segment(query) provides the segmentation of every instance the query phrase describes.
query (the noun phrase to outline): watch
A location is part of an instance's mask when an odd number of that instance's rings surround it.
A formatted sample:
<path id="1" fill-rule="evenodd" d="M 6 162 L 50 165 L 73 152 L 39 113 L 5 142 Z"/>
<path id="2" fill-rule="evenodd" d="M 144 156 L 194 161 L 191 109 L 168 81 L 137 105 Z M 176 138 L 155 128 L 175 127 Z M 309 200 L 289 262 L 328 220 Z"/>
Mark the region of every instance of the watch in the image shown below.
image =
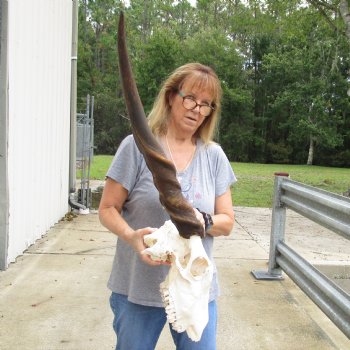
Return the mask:
<path id="1" fill-rule="evenodd" d="M 207 213 L 203 212 L 201 212 L 202 215 L 204 219 L 205 225 L 205 232 L 207 232 L 212 228 L 213 224 L 213 220 L 211 215 Z"/>

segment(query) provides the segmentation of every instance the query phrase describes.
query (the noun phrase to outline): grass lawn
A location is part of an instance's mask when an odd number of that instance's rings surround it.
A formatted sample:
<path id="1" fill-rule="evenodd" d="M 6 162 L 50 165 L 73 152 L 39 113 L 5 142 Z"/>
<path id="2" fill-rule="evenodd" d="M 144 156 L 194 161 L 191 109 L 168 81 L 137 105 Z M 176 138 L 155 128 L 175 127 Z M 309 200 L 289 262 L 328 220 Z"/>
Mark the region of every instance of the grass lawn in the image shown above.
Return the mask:
<path id="1" fill-rule="evenodd" d="M 232 186 L 232 193 L 234 205 L 238 206 L 255 207 L 271 207 L 275 172 L 285 172 L 289 173 L 291 179 L 300 182 L 332 192 L 339 194 L 343 193 L 350 189 L 350 168 L 340 168 L 300 165 L 293 165 L 242 163 L 231 163 L 238 180 L 236 184 Z M 90 171 L 90 175 L 91 179 L 103 179 L 114 156 L 100 155 L 94 156 Z"/>
<path id="2" fill-rule="evenodd" d="M 350 169 L 346 168 L 340 168 L 300 165 L 263 164 L 248 163 L 232 163 L 238 181 L 232 188 L 233 200 L 235 205 L 239 206 L 256 207 L 272 207 L 272 200 L 274 184 L 274 172 L 287 172 L 292 180 L 313 186 L 334 193 L 341 194 L 347 191 L 350 187 Z"/>

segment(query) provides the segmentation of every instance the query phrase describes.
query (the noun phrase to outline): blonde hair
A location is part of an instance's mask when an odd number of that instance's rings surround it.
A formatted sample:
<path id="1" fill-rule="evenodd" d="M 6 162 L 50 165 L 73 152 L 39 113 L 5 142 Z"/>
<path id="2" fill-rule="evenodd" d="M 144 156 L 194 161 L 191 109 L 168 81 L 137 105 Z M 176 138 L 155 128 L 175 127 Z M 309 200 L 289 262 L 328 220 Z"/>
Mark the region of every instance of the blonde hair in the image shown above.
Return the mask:
<path id="1" fill-rule="evenodd" d="M 171 108 L 169 103 L 171 95 L 179 92 L 186 81 L 191 88 L 205 89 L 212 95 L 213 99 L 212 105 L 216 109 L 204 121 L 197 131 L 195 136 L 201 139 L 206 144 L 210 143 L 213 139 L 216 132 L 221 106 L 221 101 L 222 91 L 219 79 L 214 71 L 210 67 L 197 63 L 189 63 L 177 68 L 165 81 L 155 101 L 151 111 L 148 116 L 149 125 L 154 135 L 161 136 L 166 134 L 167 130 L 168 120 Z"/>

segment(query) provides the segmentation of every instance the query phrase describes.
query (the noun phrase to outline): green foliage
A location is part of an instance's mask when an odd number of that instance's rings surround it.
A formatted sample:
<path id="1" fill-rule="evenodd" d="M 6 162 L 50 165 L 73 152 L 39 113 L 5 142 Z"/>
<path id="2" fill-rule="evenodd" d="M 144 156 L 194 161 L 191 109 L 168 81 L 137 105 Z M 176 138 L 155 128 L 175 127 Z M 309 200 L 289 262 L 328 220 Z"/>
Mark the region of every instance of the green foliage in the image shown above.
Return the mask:
<path id="1" fill-rule="evenodd" d="M 223 94 L 221 121 L 217 141 L 221 143 L 230 160 L 243 162 L 306 163 L 312 142 L 315 147 L 313 164 L 349 166 L 350 132 L 350 106 L 348 98 L 350 61 L 349 42 L 343 34 L 345 27 L 340 15 L 327 7 L 319 8 L 308 6 L 301 0 L 260 1 L 198 0 L 195 8 L 188 1 L 156 0 L 132 0 L 127 8 L 125 2 L 117 0 L 80 0 L 79 23 L 78 84 L 78 109 L 82 108 L 87 94 L 95 96 L 95 139 L 96 153 L 113 153 L 120 142 L 130 131 L 120 84 L 116 47 L 116 33 L 120 9 L 125 12 L 128 49 L 141 98 L 147 114 L 162 82 L 175 67 L 190 61 L 198 61 L 214 68 L 222 82 Z"/>
<path id="2" fill-rule="evenodd" d="M 149 112 L 153 104 L 155 98 L 160 88 L 162 82 L 168 74 L 178 66 L 177 57 L 179 56 L 180 44 L 167 29 L 162 30 L 157 30 L 148 41 L 148 42 L 143 45 L 142 54 L 135 61 L 136 80 L 140 83 L 138 88 L 141 99 L 143 102 L 146 113 Z"/>
<path id="3" fill-rule="evenodd" d="M 289 163 L 290 155 L 292 151 L 292 148 L 284 143 L 285 142 L 280 142 L 278 143 L 268 143 L 267 146 L 267 160 L 269 163 L 282 164 L 287 164 Z"/>

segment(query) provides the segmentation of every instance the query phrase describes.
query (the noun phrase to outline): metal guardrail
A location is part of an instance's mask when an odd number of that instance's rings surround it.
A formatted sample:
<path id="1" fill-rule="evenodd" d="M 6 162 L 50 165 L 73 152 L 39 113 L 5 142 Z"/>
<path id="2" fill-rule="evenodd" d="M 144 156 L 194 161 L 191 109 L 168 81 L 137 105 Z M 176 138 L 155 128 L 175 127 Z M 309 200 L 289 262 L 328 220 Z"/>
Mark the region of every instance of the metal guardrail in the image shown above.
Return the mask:
<path id="1" fill-rule="evenodd" d="M 350 295 L 347 293 L 298 254 L 284 242 L 286 214 L 286 207 L 335 232 L 350 240 L 350 199 L 345 197 L 290 180 L 287 174 L 276 174 L 275 182 L 270 241 L 270 249 L 268 271 L 251 271 L 256 279 L 271 280 L 282 280 L 282 270 L 294 281 L 346 336 L 350 339 Z"/>

